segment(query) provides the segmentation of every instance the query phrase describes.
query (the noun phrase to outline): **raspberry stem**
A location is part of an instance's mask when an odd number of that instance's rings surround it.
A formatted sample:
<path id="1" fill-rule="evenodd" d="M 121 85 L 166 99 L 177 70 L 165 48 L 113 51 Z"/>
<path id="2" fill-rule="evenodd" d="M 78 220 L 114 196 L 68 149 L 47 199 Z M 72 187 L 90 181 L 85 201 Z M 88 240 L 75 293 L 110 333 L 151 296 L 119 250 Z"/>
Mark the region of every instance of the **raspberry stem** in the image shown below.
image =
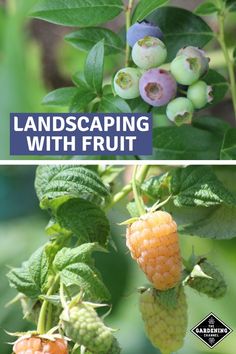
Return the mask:
<path id="1" fill-rule="evenodd" d="M 138 166 L 136 165 L 134 169 L 132 180 L 132 187 L 134 195 L 135 202 L 140 216 L 146 213 L 145 207 L 142 199 L 139 192 L 137 184 L 136 175 L 137 177 Z"/>
<path id="2" fill-rule="evenodd" d="M 129 0 L 128 7 L 127 5 L 126 12 L 126 33 L 127 33 L 130 27 L 131 23 L 131 14 L 134 2 L 134 0 Z M 130 48 L 128 42 L 126 44 L 126 49 L 125 64 L 127 68 L 129 65 L 130 52 Z"/>

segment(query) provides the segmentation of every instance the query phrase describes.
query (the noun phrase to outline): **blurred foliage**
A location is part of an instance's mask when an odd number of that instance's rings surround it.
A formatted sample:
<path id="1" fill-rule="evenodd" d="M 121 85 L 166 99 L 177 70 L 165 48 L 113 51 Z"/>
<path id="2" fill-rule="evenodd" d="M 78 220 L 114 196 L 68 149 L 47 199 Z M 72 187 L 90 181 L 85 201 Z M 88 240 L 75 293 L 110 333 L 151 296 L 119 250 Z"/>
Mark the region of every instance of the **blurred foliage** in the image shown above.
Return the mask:
<path id="1" fill-rule="evenodd" d="M 1 206 L 0 237 L 1 244 L 0 251 L 0 310 L 1 354 L 11 354 L 11 347 L 6 342 L 11 341 L 4 331 L 22 331 L 33 327 L 22 319 L 20 306 L 16 304 L 6 308 L 4 307 L 16 294 L 14 290 L 9 288 L 5 274 L 7 273 L 9 266 L 17 266 L 31 254 L 38 246 L 46 241 L 44 229 L 47 223 L 47 216 L 40 212 L 34 190 L 34 167 L 25 166 L 17 167 L 1 167 L 0 168 L 0 202 Z M 96 255 L 96 263 L 103 275 L 105 282 L 112 294 L 113 311 L 107 319 L 110 325 L 119 329 L 117 334 L 125 354 L 158 354 L 159 352 L 153 348 L 145 336 L 142 322 L 138 307 L 138 296 L 137 287 L 147 285 L 147 281 L 129 255 L 125 245 L 124 230 L 116 224 L 128 218 L 126 207 L 127 201 L 123 201 L 110 211 L 109 216 L 112 226 L 112 235 L 118 251 L 111 250 L 111 254 Z M 200 296 L 193 289 L 187 289 L 189 309 L 189 327 L 184 346 L 177 354 L 206 354 L 211 352 L 215 354 L 234 354 L 236 341 L 235 332 L 225 339 L 213 350 L 207 349 L 205 345 L 190 333 L 190 329 L 206 316 L 209 312 L 213 312 L 234 330 L 236 326 L 236 321 L 234 307 L 236 295 L 236 288 L 235 277 L 236 261 L 235 254 L 236 240 L 222 241 L 182 237 L 181 244 L 183 256 L 188 257 L 194 245 L 196 253 L 206 255 L 223 273 L 229 287 L 227 294 L 223 299 L 217 300 L 210 299 L 204 295 Z M 236 166 L 216 166 L 215 170 L 220 180 L 236 194 L 235 178 Z M 153 167 L 152 171 L 158 174 L 170 169 L 166 167 L 157 168 Z M 120 179 L 113 187 L 119 191 L 124 182 Z M 124 175 L 125 180 L 129 180 L 129 168 L 127 168 Z"/>

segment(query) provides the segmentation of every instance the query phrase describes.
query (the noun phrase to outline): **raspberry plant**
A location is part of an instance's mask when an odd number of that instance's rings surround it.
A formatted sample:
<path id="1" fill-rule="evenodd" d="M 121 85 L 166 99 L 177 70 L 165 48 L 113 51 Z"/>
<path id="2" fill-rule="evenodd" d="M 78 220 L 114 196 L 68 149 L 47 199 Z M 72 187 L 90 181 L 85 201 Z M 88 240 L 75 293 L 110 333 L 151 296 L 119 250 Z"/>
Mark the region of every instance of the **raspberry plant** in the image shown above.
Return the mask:
<path id="1" fill-rule="evenodd" d="M 187 301 L 184 288 L 188 287 L 199 293 L 216 299 L 225 295 L 227 286 L 222 274 L 206 255 L 190 255 L 189 259 L 182 259 L 179 238 L 189 238 L 193 236 L 206 238 L 225 239 L 236 237 L 235 231 L 236 227 L 232 224 L 236 218 L 236 202 L 234 194 L 220 180 L 212 167 L 202 166 L 176 167 L 161 175 L 156 174 L 156 168 L 148 165 L 135 167 L 131 181 L 127 181 L 117 193 L 116 184 L 124 168 L 111 166 L 49 165 L 37 167 L 35 186 L 41 209 L 49 212 L 50 220 L 45 230 L 49 240 L 18 268 L 12 268 L 7 275 L 10 283 L 19 292 L 13 302 L 20 301 L 25 319 L 32 323 L 32 331 L 12 334 L 20 337 L 12 347 L 15 354 L 41 352 L 71 354 L 119 354 L 121 349 L 114 330 L 106 325 L 104 317 L 99 316 L 98 308 L 111 305 L 110 294 L 96 266 L 93 256 L 93 252 L 109 252 L 114 243 L 110 235 L 111 224 L 108 212 L 131 193 L 131 201 L 126 203 L 131 218 L 125 221 L 119 220 L 121 235 L 127 227 L 127 244 L 132 256 L 138 263 L 147 276 L 148 288 L 142 289 L 140 295 L 140 307 L 147 335 L 152 343 L 165 354 L 178 350 L 183 345 L 186 332 L 187 316 Z"/>
<path id="2" fill-rule="evenodd" d="M 136 113 L 152 112 L 154 119 L 153 142 L 153 159 L 233 159 L 235 155 L 235 129 L 222 117 L 215 117 L 201 110 L 221 103 L 227 92 L 231 93 L 232 102 L 236 118 L 235 47 L 235 43 L 231 48 L 227 40 L 225 25 L 231 13 L 236 11 L 235 3 L 227 0 L 203 1 L 193 13 L 184 9 L 171 6 L 171 0 L 141 0 L 136 2 L 132 0 L 125 1 L 119 0 L 53 0 L 39 0 L 32 9 L 31 16 L 64 26 L 80 27 L 79 29 L 66 35 L 65 40 L 79 50 L 88 52 L 83 72 L 76 72 L 72 77 L 73 86 L 60 88 L 48 94 L 43 101 L 43 105 L 68 107 L 69 112 Z M 219 53 L 224 55 L 227 79 L 214 69 L 210 59 L 215 59 Z M 124 19 L 118 33 L 103 26 L 121 14 Z M 107 70 L 106 59 L 110 55 L 117 56 L 120 67 Z M 213 15 L 217 21 L 217 30 L 213 31 L 204 20 L 204 15 Z M 210 52 L 202 50 L 207 44 Z M 158 69 L 164 77 L 160 79 Z M 138 160 L 144 157 L 135 156 Z M 218 48 L 213 54 L 214 48 Z"/>

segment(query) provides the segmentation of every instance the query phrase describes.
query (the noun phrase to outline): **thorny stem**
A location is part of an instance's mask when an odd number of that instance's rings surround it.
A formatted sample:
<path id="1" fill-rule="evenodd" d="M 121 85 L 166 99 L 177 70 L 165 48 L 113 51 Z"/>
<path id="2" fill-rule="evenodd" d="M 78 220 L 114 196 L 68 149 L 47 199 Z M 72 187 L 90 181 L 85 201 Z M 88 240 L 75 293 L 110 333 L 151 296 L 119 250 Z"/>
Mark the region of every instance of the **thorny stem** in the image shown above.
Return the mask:
<path id="1" fill-rule="evenodd" d="M 49 302 L 45 299 L 43 302 L 40 312 L 38 322 L 37 328 L 37 332 L 40 334 L 44 334 L 49 326 L 50 325 L 46 323 L 47 321 L 47 313 Z M 47 296 L 49 296 L 53 294 L 54 292 L 54 290 L 57 285 L 59 279 L 59 275 L 58 274 L 55 278 L 53 277 L 51 278 L 50 285 L 49 289 L 46 295 Z"/>
<path id="2" fill-rule="evenodd" d="M 134 2 L 134 0 L 129 0 L 128 7 L 127 5 L 126 12 L 126 33 L 127 33 L 130 27 L 131 23 L 131 15 Z M 126 68 L 129 64 L 130 50 L 130 48 L 128 42 L 126 40 L 126 53 L 125 62 Z"/>
<path id="3" fill-rule="evenodd" d="M 236 82 L 234 68 L 234 63 L 233 59 L 230 54 L 229 49 L 226 44 L 225 33 L 225 12 L 226 14 L 225 4 L 220 0 L 218 2 L 218 3 L 221 9 L 218 15 L 219 27 L 219 33 L 217 36 L 218 41 L 222 49 L 224 55 L 228 70 L 230 83 L 232 98 L 235 115 L 235 120 L 236 118 Z"/>
<path id="4" fill-rule="evenodd" d="M 132 190 L 132 183 L 130 183 L 124 187 L 121 191 L 114 195 L 110 203 L 107 207 L 107 209 L 109 209 L 126 197 Z M 148 165 L 143 165 L 140 169 L 139 174 L 138 172 L 137 180 L 140 182 L 138 183 L 143 183 L 148 173 L 150 166 Z"/>
<path id="5" fill-rule="evenodd" d="M 140 215 L 140 216 L 144 214 L 145 214 L 145 209 L 143 201 L 138 191 L 137 180 L 136 180 L 138 168 L 137 164 L 134 169 L 132 180 L 132 187 L 135 201 L 138 211 Z"/>

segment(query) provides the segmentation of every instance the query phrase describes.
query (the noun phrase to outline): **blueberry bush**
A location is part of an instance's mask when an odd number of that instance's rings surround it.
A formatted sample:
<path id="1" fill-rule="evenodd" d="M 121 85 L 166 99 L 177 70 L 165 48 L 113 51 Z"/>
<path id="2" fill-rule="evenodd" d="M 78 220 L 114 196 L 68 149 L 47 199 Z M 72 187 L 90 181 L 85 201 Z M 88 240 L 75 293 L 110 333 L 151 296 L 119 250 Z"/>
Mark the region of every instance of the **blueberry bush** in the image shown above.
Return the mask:
<path id="1" fill-rule="evenodd" d="M 66 35 L 65 40 L 76 48 L 88 52 L 83 71 L 75 73 L 72 77 L 73 86 L 60 88 L 48 94 L 43 101 L 43 105 L 68 107 L 69 112 L 136 113 L 152 112 L 154 121 L 153 138 L 153 156 L 135 156 L 136 159 L 234 159 L 236 155 L 235 145 L 236 139 L 236 131 L 229 117 L 212 117 L 206 109 L 221 103 L 226 94 L 230 95 L 236 117 L 235 49 L 227 41 L 225 30 L 228 17 L 236 11 L 235 2 L 227 0 L 203 1 L 193 13 L 185 9 L 171 6 L 171 0 L 141 0 L 137 2 L 130 0 L 126 4 L 121 0 L 57 0 L 53 1 L 39 0 L 31 11 L 31 16 L 60 25 L 80 28 Z M 224 56 L 227 72 L 218 72 L 211 67 L 210 54 L 202 49 L 206 47 L 216 49 Z M 103 25 L 124 14 L 124 25 L 117 34 Z M 108 55 L 115 55 L 119 57 L 120 68 L 114 67 L 113 72 L 106 72 L 105 60 Z M 217 18 L 217 30 L 212 30 L 203 18 L 210 15 Z"/>
<path id="2" fill-rule="evenodd" d="M 116 245 L 110 234 L 110 225 L 115 222 L 110 218 L 109 210 L 116 208 L 121 201 L 125 202 L 131 219 L 115 221 L 120 224 L 120 235 L 126 227 L 126 244 L 133 258 L 147 277 L 148 285 L 135 290 L 136 294 L 140 299 L 140 309 L 146 333 L 152 344 L 164 354 L 169 354 L 183 347 L 187 328 L 188 317 L 185 287 L 192 288 L 194 292 L 216 299 L 221 298 L 227 293 L 227 283 L 222 274 L 206 255 L 196 255 L 194 251 L 186 259 L 181 256 L 180 238 L 184 240 L 192 236 L 225 240 L 236 237 L 236 200 L 232 189 L 218 178 L 212 167 L 203 166 L 175 167 L 160 175 L 155 166 L 137 166 L 133 168 L 133 176 L 117 191 L 113 190 L 125 168 L 113 166 L 43 165 L 36 169 L 35 187 L 41 208 L 49 213 L 49 222 L 45 230 L 48 237 L 47 242 L 38 249 L 18 268 L 11 268 L 7 276 L 11 286 L 17 290 L 19 294 L 9 303 L 21 302 L 24 319 L 31 323 L 33 330 L 23 333 L 10 333 L 20 338 L 13 344 L 13 353 L 18 354 L 24 352 L 30 353 L 113 354 L 122 352 L 126 348 L 121 348 L 116 337 L 116 331 L 106 325 L 106 317 L 112 310 L 112 299 L 94 260 L 94 252 L 110 252 Z"/>

